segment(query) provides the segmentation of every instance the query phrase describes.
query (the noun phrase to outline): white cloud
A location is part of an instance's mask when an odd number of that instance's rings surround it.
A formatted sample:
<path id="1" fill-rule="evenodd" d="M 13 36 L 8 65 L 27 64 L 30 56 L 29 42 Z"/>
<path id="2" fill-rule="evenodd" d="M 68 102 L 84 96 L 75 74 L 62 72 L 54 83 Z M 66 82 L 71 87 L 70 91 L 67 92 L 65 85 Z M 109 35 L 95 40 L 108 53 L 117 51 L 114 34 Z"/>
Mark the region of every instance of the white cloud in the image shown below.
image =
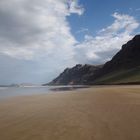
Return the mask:
<path id="1" fill-rule="evenodd" d="M 89 32 L 88 28 L 82 28 L 76 32 L 77 34 L 82 33 L 84 33 Z"/>
<path id="2" fill-rule="evenodd" d="M 69 50 L 69 55 L 72 55 L 72 50 L 71 46 L 76 42 L 75 38 L 71 35 L 70 28 L 66 19 L 66 17 L 69 13 L 66 3 L 62 0 L 61 1 L 55 0 L 20 0 L 11 0 L 10 2 L 7 0 L 2 0 L 4 1 L 0 1 L 0 27 L 1 31 L 0 36 L 0 52 L 17 58 L 24 59 L 30 59 L 38 56 L 39 58 L 38 51 L 41 53 L 41 50 L 44 55 L 56 52 L 56 50 L 60 49 L 63 50 L 63 51 L 65 55 L 65 51 Z"/>
<path id="3" fill-rule="evenodd" d="M 74 65 L 76 62 L 73 57 L 74 51 L 72 47 L 77 42 L 71 33 L 71 29 L 67 20 L 67 16 L 69 16 L 73 13 L 80 15 L 83 13 L 83 7 L 79 6 L 77 1 L 71 2 L 70 9 L 68 9 L 67 1 L 65 0 L 6 0 L 1 0 L 0 3 L 0 55 L 3 56 L 11 57 L 11 59 L 16 59 L 13 61 L 35 61 L 36 65 L 38 71 L 43 73 L 47 80 L 47 75 L 57 73 L 61 70 L 68 66 Z M 24 62 L 24 67 L 28 68 Z M 8 62 L 4 65 L 9 65 Z M 0 68 L 4 69 L 5 67 Z"/>
<path id="4" fill-rule="evenodd" d="M 115 34 L 113 35 L 120 33 L 124 33 L 124 32 L 128 34 L 132 33 L 137 27 L 138 29 L 139 24 L 134 17 L 124 14 L 119 14 L 115 12 L 112 16 L 116 19 L 115 20 L 114 23 L 106 28 L 102 29 L 100 32 L 101 34 L 105 33 L 106 34 Z"/>
<path id="5" fill-rule="evenodd" d="M 74 13 L 80 15 L 82 15 L 84 13 L 84 9 L 83 6 L 79 5 L 78 2 L 79 1 L 73 0 L 67 0 L 68 8 L 70 13 Z"/>
<path id="6" fill-rule="evenodd" d="M 89 63 L 96 64 L 103 63 L 111 59 L 111 58 L 121 47 L 121 46 L 133 37 L 133 31 L 139 27 L 139 23 L 138 22 L 134 17 L 124 14 L 115 13 L 112 15 L 115 20 L 114 21 L 111 25 L 99 31 L 98 35 L 94 37 L 92 36 L 85 35 L 85 40 L 81 43 L 78 44 L 75 48 L 75 49 L 77 52 L 75 56 L 78 60 L 84 63 Z"/>

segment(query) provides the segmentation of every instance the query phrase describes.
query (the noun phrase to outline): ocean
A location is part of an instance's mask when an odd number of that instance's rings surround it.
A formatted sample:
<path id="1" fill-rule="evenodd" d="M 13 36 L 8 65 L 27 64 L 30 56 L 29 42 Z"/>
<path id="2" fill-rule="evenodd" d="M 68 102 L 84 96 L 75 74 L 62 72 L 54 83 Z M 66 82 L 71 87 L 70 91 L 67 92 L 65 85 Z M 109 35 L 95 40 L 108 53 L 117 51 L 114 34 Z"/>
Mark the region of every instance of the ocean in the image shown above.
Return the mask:
<path id="1" fill-rule="evenodd" d="M 80 88 L 87 88 L 87 86 L 36 86 L 32 87 L 0 87 L 0 99 L 8 98 L 9 97 L 20 96 L 35 95 L 46 94 L 51 93 L 52 90 L 54 92 L 61 91 L 74 90 Z"/>

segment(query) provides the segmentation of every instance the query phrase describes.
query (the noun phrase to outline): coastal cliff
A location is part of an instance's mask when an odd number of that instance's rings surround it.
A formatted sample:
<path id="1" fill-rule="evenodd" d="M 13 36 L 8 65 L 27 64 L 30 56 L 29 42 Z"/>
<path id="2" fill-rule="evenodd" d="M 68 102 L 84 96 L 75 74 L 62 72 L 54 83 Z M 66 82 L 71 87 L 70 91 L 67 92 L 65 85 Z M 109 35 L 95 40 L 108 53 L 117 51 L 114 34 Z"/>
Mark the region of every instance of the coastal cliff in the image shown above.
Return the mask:
<path id="1" fill-rule="evenodd" d="M 125 44 L 123 45 L 121 50 L 109 61 L 102 65 L 97 65 L 99 66 L 85 64 L 85 65 L 78 64 L 72 68 L 67 68 L 56 78 L 49 83 L 44 85 L 78 85 L 97 84 L 133 84 L 140 83 L 140 35 L 136 35 L 133 39 L 129 41 Z"/>

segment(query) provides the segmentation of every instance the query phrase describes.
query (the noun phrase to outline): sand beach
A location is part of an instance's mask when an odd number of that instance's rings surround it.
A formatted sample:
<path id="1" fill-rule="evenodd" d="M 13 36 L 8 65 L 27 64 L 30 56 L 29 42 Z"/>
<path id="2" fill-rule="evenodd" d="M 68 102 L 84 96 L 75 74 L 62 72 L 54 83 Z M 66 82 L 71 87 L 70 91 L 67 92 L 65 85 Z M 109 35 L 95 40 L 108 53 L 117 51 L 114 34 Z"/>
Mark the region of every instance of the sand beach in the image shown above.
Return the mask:
<path id="1" fill-rule="evenodd" d="M 0 101 L 0 140 L 139 140 L 140 138 L 140 86 L 136 86 L 97 86 L 89 88 L 70 91 L 61 91 L 48 94 L 25 96 L 8 98 Z"/>

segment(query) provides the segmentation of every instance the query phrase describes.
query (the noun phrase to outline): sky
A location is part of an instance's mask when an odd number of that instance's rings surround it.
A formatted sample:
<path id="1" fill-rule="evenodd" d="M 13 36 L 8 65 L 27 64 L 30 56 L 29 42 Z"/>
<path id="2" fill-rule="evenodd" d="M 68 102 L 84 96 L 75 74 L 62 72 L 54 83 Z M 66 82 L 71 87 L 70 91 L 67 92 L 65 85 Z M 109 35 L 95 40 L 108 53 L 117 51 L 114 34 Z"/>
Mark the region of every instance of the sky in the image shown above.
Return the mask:
<path id="1" fill-rule="evenodd" d="M 115 53 L 121 49 L 121 46 L 134 37 L 135 35 L 140 33 L 140 0 L 119 0 L 115 1 L 111 0 L 44 0 L 0 0 L 0 84 L 27 83 L 36 83 L 41 84 L 49 82 L 57 76 L 67 67 L 71 67 L 77 64 L 92 64 L 94 65 L 103 64 L 111 59 Z"/>

